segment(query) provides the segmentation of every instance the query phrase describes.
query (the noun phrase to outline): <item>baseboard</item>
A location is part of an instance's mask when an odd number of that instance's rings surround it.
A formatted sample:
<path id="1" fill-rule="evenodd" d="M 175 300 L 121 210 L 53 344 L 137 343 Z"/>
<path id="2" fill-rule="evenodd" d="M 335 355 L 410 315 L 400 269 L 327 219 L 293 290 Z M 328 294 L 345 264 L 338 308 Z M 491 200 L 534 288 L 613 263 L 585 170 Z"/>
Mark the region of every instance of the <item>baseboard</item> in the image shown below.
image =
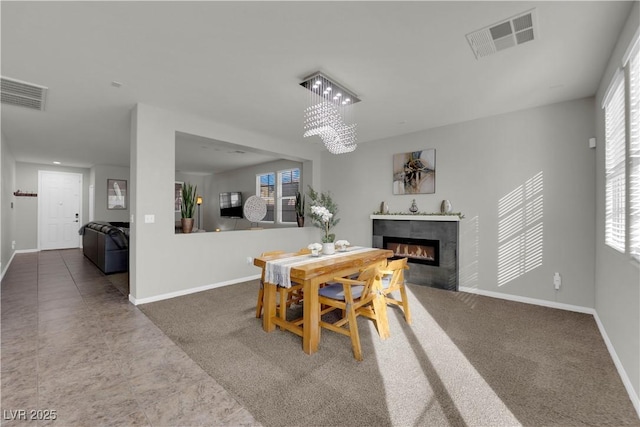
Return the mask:
<path id="1" fill-rule="evenodd" d="M 134 298 L 130 293 L 129 298 L 130 302 L 135 305 L 139 305 L 173 298 L 204 291 L 216 288 L 235 284 L 258 279 L 262 276 L 257 275 L 234 279 L 228 281 L 220 282 L 195 288 L 191 288 L 183 290 L 140 299 Z"/>
<path id="2" fill-rule="evenodd" d="M 541 306 L 588 314 L 595 315 L 595 309 L 588 307 L 579 306 L 532 298 L 489 291 L 474 288 L 460 287 L 459 291 L 495 298 Z"/>
<path id="3" fill-rule="evenodd" d="M 24 249 L 22 250 L 16 250 L 15 253 L 29 253 L 40 252 L 40 250 L 38 249 Z"/>
<path id="4" fill-rule="evenodd" d="M 617 354 L 595 309 L 593 308 L 572 305 L 506 294 L 482 290 L 474 288 L 460 287 L 460 291 L 495 298 L 554 308 L 593 315 L 599 330 L 626 390 L 639 418 L 640 418 L 640 398 L 634 389 L 630 380 Z"/>
<path id="5" fill-rule="evenodd" d="M 15 250 L 14 250 L 11 256 L 11 257 L 5 266 L 2 270 L 0 278 L 0 282 L 3 279 L 15 256 L 16 252 Z"/>
<path id="6" fill-rule="evenodd" d="M 0 277 L 0 281 L 1 280 L 3 279 L 11 264 L 14 259 L 16 254 L 23 253 L 28 253 L 39 252 L 39 250 L 37 249 L 28 249 L 24 250 L 14 250 L 10 259 L 2 270 Z"/>
<path id="7" fill-rule="evenodd" d="M 594 315 L 595 320 L 605 343 L 615 365 L 626 390 L 639 418 L 640 418 L 640 398 L 634 389 L 628 376 L 618 356 L 612 343 L 609 338 L 603 325 L 596 311 Z"/>

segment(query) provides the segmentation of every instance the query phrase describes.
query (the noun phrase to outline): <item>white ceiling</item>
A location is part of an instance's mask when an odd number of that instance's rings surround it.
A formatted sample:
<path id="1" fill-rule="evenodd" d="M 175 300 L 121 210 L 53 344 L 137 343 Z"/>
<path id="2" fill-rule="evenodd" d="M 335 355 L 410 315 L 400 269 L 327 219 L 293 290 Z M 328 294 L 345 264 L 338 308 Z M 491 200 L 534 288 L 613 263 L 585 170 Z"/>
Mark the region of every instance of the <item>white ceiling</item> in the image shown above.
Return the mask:
<path id="1" fill-rule="evenodd" d="M 611 1 L 475 2 L 142 2 L 1 2 L 1 75 L 49 87 L 46 112 L 2 105 L 2 130 L 17 161 L 41 163 L 60 161 L 65 165 L 87 167 L 97 164 L 129 165 L 130 109 L 138 102 L 183 111 L 302 144 L 315 143 L 302 137 L 302 114 L 308 94 L 299 84 L 304 76 L 321 69 L 357 93 L 362 101 L 354 107 L 360 143 L 493 115 L 593 95 L 632 3 Z M 476 60 L 464 35 L 536 7 L 538 40 Z M 202 159 L 203 139 L 186 138 L 193 159 Z M 197 171 L 204 166 L 185 160 L 180 169 Z M 225 149 L 209 150 L 208 157 L 222 159 Z M 112 80 L 124 84 L 119 88 L 112 87 Z"/>

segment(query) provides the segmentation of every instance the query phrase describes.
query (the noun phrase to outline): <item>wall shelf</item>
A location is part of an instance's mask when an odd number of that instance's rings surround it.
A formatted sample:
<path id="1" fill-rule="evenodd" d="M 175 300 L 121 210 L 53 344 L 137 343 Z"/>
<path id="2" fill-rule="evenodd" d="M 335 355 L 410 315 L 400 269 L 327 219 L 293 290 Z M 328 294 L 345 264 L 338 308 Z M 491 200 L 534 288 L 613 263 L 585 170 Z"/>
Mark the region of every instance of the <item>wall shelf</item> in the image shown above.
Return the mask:
<path id="1" fill-rule="evenodd" d="M 37 193 L 23 192 L 22 192 L 18 190 L 13 193 L 14 196 L 19 197 L 37 197 Z"/>

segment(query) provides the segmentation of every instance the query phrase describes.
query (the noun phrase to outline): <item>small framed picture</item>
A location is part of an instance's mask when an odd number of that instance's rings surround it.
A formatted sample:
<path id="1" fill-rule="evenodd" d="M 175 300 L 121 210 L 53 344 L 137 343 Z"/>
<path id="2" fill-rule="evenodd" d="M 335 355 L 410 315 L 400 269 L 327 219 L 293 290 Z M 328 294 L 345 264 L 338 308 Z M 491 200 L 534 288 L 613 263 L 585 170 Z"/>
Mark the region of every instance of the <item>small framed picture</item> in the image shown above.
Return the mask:
<path id="1" fill-rule="evenodd" d="M 181 212 L 182 198 L 182 188 L 184 183 L 183 182 L 179 182 L 175 182 L 174 192 L 175 212 Z"/>
<path id="2" fill-rule="evenodd" d="M 113 179 L 107 179 L 107 209 L 113 210 L 116 209 L 127 209 L 127 180 Z"/>

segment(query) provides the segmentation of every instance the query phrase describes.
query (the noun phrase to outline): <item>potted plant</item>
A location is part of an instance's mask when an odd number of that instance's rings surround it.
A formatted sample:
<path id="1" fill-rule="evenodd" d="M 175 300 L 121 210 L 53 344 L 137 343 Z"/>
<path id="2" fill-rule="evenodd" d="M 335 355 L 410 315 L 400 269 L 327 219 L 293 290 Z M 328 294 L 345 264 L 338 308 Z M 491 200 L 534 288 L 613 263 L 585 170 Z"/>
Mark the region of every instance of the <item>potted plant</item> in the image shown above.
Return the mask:
<path id="1" fill-rule="evenodd" d="M 305 209 L 305 200 L 304 195 L 303 195 L 299 192 L 298 191 L 296 195 L 295 206 L 296 218 L 298 226 L 299 227 L 303 227 L 304 225 Z"/>
<path id="2" fill-rule="evenodd" d="M 335 247 L 334 242 L 336 234 L 330 233 L 331 229 L 338 224 L 339 220 L 336 215 L 339 209 L 333 200 L 330 192 L 319 193 L 309 186 L 308 196 L 311 202 L 311 208 L 310 215 L 315 226 L 323 230 L 324 234 L 322 238 L 323 246 L 323 253 L 330 254 L 335 252 Z"/>
<path id="3" fill-rule="evenodd" d="M 196 205 L 196 196 L 197 186 L 194 186 L 189 183 L 185 183 L 182 188 L 181 218 L 182 228 L 182 233 L 191 233 L 193 229 L 195 207 Z"/>

